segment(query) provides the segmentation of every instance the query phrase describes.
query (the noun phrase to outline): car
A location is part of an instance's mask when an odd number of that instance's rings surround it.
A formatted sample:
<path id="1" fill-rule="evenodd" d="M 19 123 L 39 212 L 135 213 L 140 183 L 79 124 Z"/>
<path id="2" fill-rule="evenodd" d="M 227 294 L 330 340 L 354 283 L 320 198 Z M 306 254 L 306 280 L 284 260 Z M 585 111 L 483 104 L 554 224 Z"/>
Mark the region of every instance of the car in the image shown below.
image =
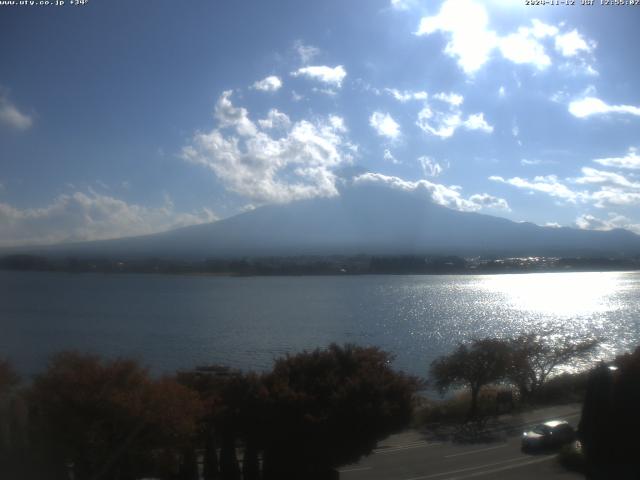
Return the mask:
<path id="1" fill-rule="evenodd" d="M 524 432 L 522 436 L 522 449 L 525 450 L 551 448 L 560 446 L 569 443 L 575 439 L 575 431 L 567 421 L 559 420 L 552 420 L 535 426 L 530 430 Z"/>

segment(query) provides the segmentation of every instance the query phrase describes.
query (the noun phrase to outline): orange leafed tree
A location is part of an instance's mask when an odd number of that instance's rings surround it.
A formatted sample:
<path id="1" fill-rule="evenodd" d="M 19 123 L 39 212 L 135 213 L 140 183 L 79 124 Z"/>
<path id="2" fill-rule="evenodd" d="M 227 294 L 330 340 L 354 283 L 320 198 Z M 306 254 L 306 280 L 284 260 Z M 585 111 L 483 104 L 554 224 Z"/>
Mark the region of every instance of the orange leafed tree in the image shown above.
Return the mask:
<path id="1" fill-rule="evenodd" d="M 179 470 L 181 461 L 195 434 L 202 407 L 196 394 L 170 378 L 152 379 L 147 371 L 133 360 L 121 359 L 106 361 L 97 356 L 72 352 L 63 352 L 52 357 L 47 370 L 36 378 L 30 392 L 30 397 L 33 413 L 34 442 L 43 453 L 43 461 L 50 472 L 59 472 L 60 476 L 66 475 L 65 469 L 72 468 L 76 479 L 80 480 L 97 477 L 104 478 L 134 479 L 152 473 L 162 477 L 169 475 L 169 470 Z"/>

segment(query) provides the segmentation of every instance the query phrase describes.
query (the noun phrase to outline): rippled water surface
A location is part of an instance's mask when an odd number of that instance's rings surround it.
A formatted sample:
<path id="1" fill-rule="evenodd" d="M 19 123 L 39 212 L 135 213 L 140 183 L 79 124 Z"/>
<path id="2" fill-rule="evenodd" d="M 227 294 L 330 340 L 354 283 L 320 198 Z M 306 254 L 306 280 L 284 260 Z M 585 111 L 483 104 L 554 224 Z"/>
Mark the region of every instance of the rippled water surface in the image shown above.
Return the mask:
<path id="1" fill-rule="evenodd" d="M 339 341 L 379 346 L 396 354 L 396 367 L 424 376 L 431 360 L 455 347 L 458 342 L 485 336 L 505 337 L 531 331 L 553 331 L 558 335 L 593 333 L 605 340 L 599 355 L 608 355 L 640 345 L 640 273 L 561 273 L 479 276 L 359 276 L 337 277 L 263 277 L 229 278 L 197 276 L 59 274 L 55 273 L 0 272 L 0 356 L 9 356 L 25 374 L 40 370 L 51 352 L 71 348 L 95 352 L 110 356 L 135 356 L 158 373 L 205 363 L 223 363 L 246 369 L 268 369 L 274 357 Z"/>

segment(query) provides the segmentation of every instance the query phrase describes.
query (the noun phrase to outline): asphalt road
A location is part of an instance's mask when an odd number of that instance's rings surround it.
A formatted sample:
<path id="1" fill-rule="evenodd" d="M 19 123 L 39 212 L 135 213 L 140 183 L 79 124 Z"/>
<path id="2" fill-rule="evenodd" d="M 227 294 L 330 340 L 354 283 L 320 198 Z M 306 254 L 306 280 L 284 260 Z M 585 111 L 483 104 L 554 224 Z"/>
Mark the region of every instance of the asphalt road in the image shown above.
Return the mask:
<path id="1" fill-rule="evenodd" d="M 413 430 L 392 436 L 380 443 L 372 455 L 363 459 L 358 463 L 340 468 L 340 480 L 458 480 L 475 478 L 536 480 L 545 479 L 580 479 L 585 477 L 565 470 L 558 463 L 555 452 L 528 454 L 522 453 L 520 447 L 520 436 L 527 426 L 554 419 L 565 419 L 575 426 L 579 419 L 580 405 L 568 405 L 538 410 L 518 415 L 503 415 L 481 433 L 462 431 L 419 431 Z"/>

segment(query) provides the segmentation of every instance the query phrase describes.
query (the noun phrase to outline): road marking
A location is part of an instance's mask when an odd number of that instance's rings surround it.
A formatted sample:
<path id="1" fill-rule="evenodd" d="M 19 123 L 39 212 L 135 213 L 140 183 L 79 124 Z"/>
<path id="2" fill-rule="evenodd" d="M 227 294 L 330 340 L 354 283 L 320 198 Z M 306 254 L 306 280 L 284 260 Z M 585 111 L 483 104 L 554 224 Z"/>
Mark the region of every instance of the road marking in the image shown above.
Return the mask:
<path id="1" fill-rule="evenodd" d="M 413 477 L 405 480 L 423 480 L 433 478 L 440 477 L 453 474 L 462 473 L 489 467 L 520 461 L 523 459 L 523 456 L 519 456 L 507 460 L 469 467 L 461 469 L 444 472 L 422 476 L 417 477 Z M 550 457 L 546 457 L 542 459 L 536 459 L 536 463 L 538 461 L 547 460 L 551 458 L 555 458 L 555 455 Z M 445 480 L 451 480 L 456 477 L 451 477 Z"/>
<path id="2" fill-rule="evenodd" d="M 373 452 L 377 455 L 384 455 L 396 453 L 411 449 L 422 448 L 433 446 L 437 446 L 443 444 L 440 442 L 436 442 L 430 443 L 424 442 L 420 444 L 411 444 L 406 446 L 398 447 L 394 447 L 386 449 L 375 451 Z"/>
<path id="3" fill-rule="evenodd" d="M 393 445 L 386 446 L 377 448 L 373 450 L 373 453 L 377 453 L 381 451 L 385 451 L 391 449 L 409 447 L 407 446 L 422 445 L 426 443 L 429 443 L 424 440 L 418 440 L 420 441 L 416 441 L 403 444 Z"/>
<path id="4" fill-rule="evenodd" d="M 355 468 L 338 469 L 339 472 L 342 473 L 352 472 L 359 471 L 369 470 L 373 467 L 353 467 Z"/>
<path id="5" fill-rule="evenodd" d="M 476 472 L 467 475 L 455 477 L 450 477 L 442 480 L 460 480 L 485 475 L 491 474 L 512 469 L 519 468 L 533 464 L 540 463 L 554 458 L 557 456 L 553 456 L 540 458 L 527 461 L 519 463 L 496 468 L 494 469 Z"/>
<path id="6" fill-rule="evenodd" d="M 445 455 L 444 458 L 451 458 L 456 457 L 473 454 L 475 453 L 487 451 L 506 447 L 509 444 L 503 444 L 501 445 L 473 450 L 455 454 Z"/>

